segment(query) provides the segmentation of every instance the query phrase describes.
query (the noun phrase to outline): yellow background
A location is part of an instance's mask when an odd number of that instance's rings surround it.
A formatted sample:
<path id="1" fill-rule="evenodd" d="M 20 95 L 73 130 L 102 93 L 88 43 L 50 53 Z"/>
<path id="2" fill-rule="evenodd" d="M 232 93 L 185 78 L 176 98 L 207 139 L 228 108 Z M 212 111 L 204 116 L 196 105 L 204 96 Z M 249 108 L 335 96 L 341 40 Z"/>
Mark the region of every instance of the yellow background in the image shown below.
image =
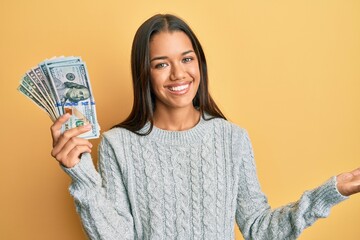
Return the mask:
<path id="1" fill-rule="evenodd" d="M 81 56 L 87 63 L 96 101 L 98 118 L 103 131 L 124 119 L 130 111 L 132 102 L 130 72 L 130 49 L 133 36 L 139 25 L 153 14 L 169 12 L 181 16 L 190 24 L 202 43 L 208 60 L 211 93 L 229 119 L 248 130 L 254 147 L 260 181 L 271 205 L 277 207 L 298 199 L 303 191 L 317 186 L 332 176 L 360 166 L 360 0 L 290 1 L 286 0 L 212 1 L 205 0 L 159 1 L 81 0 L 73 1 L 17 0 L 9 1 L 1 0 L 0 5 L 0 92 L 1 125 L 0 194 L 0 239 L 85 239 L 73 202 L 67 191 L 70 180 L 51 157 L 50 118 L 29 100 L 16 91 L 20 79 L 26 70 L 47 58 L 63 55 Z M 317 222 L 303 233 L 299 239 L 341 239 L 352 240 L 359 239 L 360 196 L 355 196 L 333 208 L 329 218 Z M 237 239 L 242 239 L 237 229 Z"/>

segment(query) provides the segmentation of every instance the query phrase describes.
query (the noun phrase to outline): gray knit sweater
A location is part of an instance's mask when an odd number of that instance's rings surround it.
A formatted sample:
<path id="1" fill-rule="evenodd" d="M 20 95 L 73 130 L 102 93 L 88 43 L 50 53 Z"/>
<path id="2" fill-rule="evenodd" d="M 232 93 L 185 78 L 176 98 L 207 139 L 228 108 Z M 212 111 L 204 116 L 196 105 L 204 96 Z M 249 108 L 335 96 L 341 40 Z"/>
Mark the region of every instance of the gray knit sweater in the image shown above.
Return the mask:
<path id="1" fill-rule="evenodd" d="M 314 190 L 306 191 L 298 201 L 273 210 L 268 205 L 266 196 L 261 192 L 256 172 L 252 147 L 246 131 L 223 119 L 201 120 L 194 128 L 184 131 L 165 131 L 155 127 L 148 136 L 140 136 L 121 128 L 116 128 L 104 133 L 99 148 L 98 172 L 94 167 L 90 154 L 83 154 L 80 162 L 73 168 L 63 168 L 72 178 L 70 193 L 74 197 L 78 213 L 81 217 L 83 225 L 90 239 L 160 239 L 167 240 L 176 239 L 185 240 L 189 239 L 220 240 L 234 239 L 234 225 L 236 221 L 245 239 L 296 239 L 303 230 L 319 218 L 328 216 L 331 207 L 345 199 L 337 190 L 335 176 Z M 146 125 L 142 131 L 146 131 L 150 125 Z"/>

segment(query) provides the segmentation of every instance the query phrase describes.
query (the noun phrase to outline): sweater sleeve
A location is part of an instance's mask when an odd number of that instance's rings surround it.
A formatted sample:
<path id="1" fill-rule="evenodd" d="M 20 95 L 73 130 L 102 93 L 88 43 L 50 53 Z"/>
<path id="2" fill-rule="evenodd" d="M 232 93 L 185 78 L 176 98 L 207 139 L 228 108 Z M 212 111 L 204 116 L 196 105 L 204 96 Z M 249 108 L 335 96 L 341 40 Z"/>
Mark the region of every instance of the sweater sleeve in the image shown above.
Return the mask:
<path id="1" fill-rule="evenodd" d="M 134 226 L 129 204 L 127 192 L 123 182 L 119 165 L 114 153 L 110 145 L 104 137 L 101 141 L 99 149 L 99 157 L 98 166 L 99 172 L 96 171 L 90 154 L 86 153 L 83 154 L 79 163 L 72 168 L 63 168 L 66 173 L 73 179 L 69 189 L 75 201 L 77 211 L 81 218 L 85 231 L 90 239 L 101 239 L 105 240 L 126 239 L 134 239 Z"/>
<path id="2" fill-rule="evenodd" d="M 236 218 L 237 223 L 245 239 L 254 239 L 258 240 L 265 239 L 296 239 L 305 228 L 313 224 L 318 219 L 328 217 L 331 207 L 347 198 L 339 193 L 336 186 L 336 177 L 331 178 L 323 184 L 315 189 L 304 192 L 299 200 L 284 206 L 272 210 L 269 205 L 266 197 L 261 190 L 257 176 L 253 152 L 250 140 L 246 131 L 242 129 L 234 133 L 233 150 L 234 155 L 240 162 L 238 193 L 237 201 Z"/>

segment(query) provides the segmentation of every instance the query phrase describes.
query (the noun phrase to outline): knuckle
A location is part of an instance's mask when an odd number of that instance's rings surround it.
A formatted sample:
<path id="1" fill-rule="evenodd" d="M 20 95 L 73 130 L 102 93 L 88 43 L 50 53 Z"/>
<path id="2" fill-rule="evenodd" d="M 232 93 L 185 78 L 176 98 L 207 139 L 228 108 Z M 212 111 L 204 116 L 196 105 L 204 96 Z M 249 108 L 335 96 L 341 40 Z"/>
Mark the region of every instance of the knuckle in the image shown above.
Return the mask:
<path id="1" fill-rule="evenodd" d="M 62 162 L 63 158 L 62 160 L 62 155 L 60 154 L 56 154 L 55 157 L 56 160 L 60 162 Z"/>
<path id="2" fill-rule="evenodd" d="M 71 132 L 67 131 L 63 133 L 63 137 L 66 139 L 72 138 L 71 137 Z"/>
<path id="3" fill-rule="evenodd" d="M 76 152 L 80 152 L 81 151 L 81 147 L 77 145 L 77 146 L 74 147 L 74 151 Z"/>
<path id="4" fill-rule="evenodd" d="M 89 151 L 86 149 L 89 149 L 85 146 L 76 146 L 74 149 L 74 154 L 77 156 L 81 155 L 83 153 Z"/>
<path id="5" fill-rule="evenodd" d="M 54 124 L 50 126 L 50 131 L 53 132 L 56 130 L 55 124 Z"/>
<path id="6" fill-rule="evenodd" d="M 51 152 L 51 156 L 55 158 L 56 156 L 55 151 L 53 149 Z"/>
<path id="7" fill-rule="evenodd" d="M 72 137 L 67 141 L 72 144 L 76 144 L 77 143 L 76 138 Z"/>
<path id="8" fill-rule="evenodd" d="M 66 163 L 64 162 L 68 161 L 68 155 L 60 154 L 59 153 L 56 157 L 56 160 L 61 163 Z"/>

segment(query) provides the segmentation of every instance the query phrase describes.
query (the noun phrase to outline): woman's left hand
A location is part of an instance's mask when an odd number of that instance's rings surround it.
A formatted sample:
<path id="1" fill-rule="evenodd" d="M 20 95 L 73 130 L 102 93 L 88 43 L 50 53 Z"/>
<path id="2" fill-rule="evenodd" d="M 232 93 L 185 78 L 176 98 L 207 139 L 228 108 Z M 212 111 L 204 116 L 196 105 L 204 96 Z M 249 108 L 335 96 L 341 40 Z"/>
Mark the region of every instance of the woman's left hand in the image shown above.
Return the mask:
<path id="1" fill-rule="evenodd" d="M 360 192 L 360 168 L 359 168 L 357 169 L 356 169 L 351 172 L 343 173 L 338 175 L 337 178 L 337 186 L 338 190 L 341 194 L 345 196 L 349 196 Z"/>

